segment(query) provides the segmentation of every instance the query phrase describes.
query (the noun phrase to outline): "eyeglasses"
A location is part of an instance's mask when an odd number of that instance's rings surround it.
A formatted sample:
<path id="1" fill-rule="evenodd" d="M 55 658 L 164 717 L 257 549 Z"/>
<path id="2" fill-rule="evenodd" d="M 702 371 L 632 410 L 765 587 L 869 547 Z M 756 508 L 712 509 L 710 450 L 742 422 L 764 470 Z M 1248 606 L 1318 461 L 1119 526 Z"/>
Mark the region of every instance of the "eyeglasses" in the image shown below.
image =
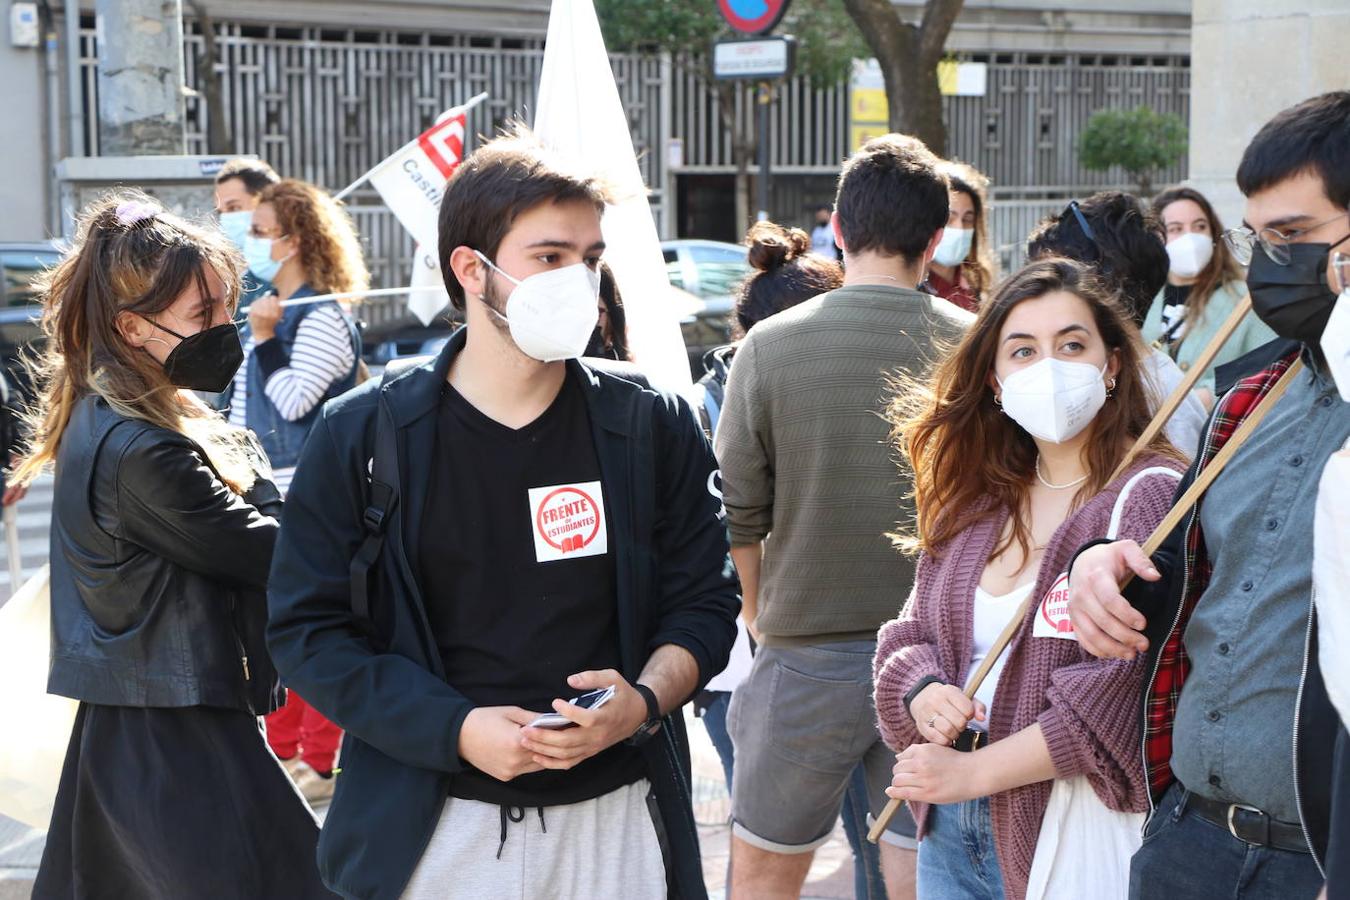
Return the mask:
<path id="1" fill-rule="evenodd" d="M 1338 252 L 1333 254 L 1331 261 L 1331 271 L 1333 286 L 1338 294 L 1350 289 L 1350 254 Z"/>
<path id="2" fill-rule="evenodd" d="M 1259 242 L 1265 253 L 1273 263 L 1282 266 L 1290 264 L 1291 255 L 1289 245 L 1296 242 L 1301 237 L 1316 229 L 1345 217 L 1347 213 L 1339 213 L 1332 217 L 1304 228 L 1288 232 L 1282 232 L 1272 228 L 1266 228 L 1258 232 L 1244 226 L 1228 229 L 1222 234 L 1225 242 L 1239 263 L 1245 266 L 1250 264 L 1255 245 Z"/>

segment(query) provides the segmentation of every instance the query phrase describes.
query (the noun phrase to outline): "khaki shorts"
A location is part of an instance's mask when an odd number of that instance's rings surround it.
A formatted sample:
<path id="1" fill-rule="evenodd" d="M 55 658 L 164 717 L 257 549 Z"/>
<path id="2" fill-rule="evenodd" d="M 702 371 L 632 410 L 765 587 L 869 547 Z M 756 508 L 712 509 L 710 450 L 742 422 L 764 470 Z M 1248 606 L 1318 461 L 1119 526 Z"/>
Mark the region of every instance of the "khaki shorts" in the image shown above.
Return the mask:
<path id="1" fill-rule="evenodd" d="M 872 694 L 873 641 L 851 641 L 799 647 L 760 647 L 748 677 L 734 692 L 728 713 L 728 729 L 735 746 L 732 812 L 734 834 L 760 849 L 786 854 L 810 852 L 828 841 L 839 815 L 850 775 L 859 762 L 865 765 L 871 820 L 880 814 L 887 801 L 884 791 L 891 783 L 895 754 L 880 740 Z M 906 808 L 893 818 L 883 839 L 900 847 L 915 848 L 915 823 Z"/>

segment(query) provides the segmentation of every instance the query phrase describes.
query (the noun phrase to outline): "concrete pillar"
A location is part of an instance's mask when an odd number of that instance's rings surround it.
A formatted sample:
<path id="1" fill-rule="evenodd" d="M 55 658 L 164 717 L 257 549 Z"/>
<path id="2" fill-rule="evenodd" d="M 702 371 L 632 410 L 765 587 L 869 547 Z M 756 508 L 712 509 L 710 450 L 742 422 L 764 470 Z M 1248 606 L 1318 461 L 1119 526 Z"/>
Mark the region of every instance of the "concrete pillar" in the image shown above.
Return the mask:
<path id="1" fill-rule="evenodd" d="M 1350 2 L 1337 0 L 1193 0 L 1192 33 L 1189 182 L 1213 201 L 1226 228 L 1241 223 L 1243 199 L 1233 180 L 1244 149 L 1261 126 L 1280 110 L 1327 91 L 1350 89 L 1350 58 L 1345 39 L 1350 33 Z"/>
<path id="2" fill-rule="evenodd" d="M 111 156 L 146 155 L 180 155 L 186 152 L 183 89 L 183 32 L 181 0 L 96 0 L 99 67 L 100 155 Z"/>

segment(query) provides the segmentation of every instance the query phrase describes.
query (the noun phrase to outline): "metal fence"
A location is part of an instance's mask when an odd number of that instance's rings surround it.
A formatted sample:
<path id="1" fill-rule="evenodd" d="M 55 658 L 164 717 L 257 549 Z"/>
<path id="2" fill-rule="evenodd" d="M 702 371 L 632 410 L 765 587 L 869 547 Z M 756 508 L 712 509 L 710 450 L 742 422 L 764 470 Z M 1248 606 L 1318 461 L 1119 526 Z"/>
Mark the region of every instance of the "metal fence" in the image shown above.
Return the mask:
<path id="1" fill-rule="evenodd" d="M 417 33 L 269 27 L 217 22 L 217 71 L 233 152 L 258 154 L 283 173 L 334 189 L 345 186 L 428 125 L 443 110 L 485 90 L 491 100 L 469 113 L 470 132 L 488 135 L 510 117 L 532 118 L 543 54 L 542 41 Z M 1076 163 L 1075 136 L 1097 109 L 1143 105 L 1188 116 L 1189 67 L 1186 58 L 1007 54 L 966 57 L 989 64 L 986 96 L 945 98 L 950 153 L 990 174 L 996 191 L 994 229 L 1009 268 L 1021 259 L 1017 245 L 1038 216 L 1063 204 L 1059 199 L 1126 182 L 1123 172 L 1087 173 Z M 658 224 L 666 220 L 674 174 L 734 171 L 730 134 L 719 117 L 717 95 L 699 75 L 660 57 L 616 54 L 610 57 Z M 847 84 L 820 86 L 798 77 L 782 85 L 769 122 L 775 171 L 784 175 L 831 175 L 849 152 Z M 349 198 L 376 285 L 404 284 L 410 271 L 412 242 L 367 187 Z M 207 153 L 209 123 L 201 66 L 204 41 L 197 22 L 187 22 L 185 65 L 188 152 Z M 86 155 L 98 155 L 97 47 L 93 22 L 86 19 L 81 46 Z M 748 128 L 753 126 L 753 98 L 743 89 L 735 93 L 735 115 Z M 683 165 L 670 171 L 665 150 L 671 137 L 683 140 Z M 1160 185 L 1185 177 L 1183 162 L 1156 177 Z"/>

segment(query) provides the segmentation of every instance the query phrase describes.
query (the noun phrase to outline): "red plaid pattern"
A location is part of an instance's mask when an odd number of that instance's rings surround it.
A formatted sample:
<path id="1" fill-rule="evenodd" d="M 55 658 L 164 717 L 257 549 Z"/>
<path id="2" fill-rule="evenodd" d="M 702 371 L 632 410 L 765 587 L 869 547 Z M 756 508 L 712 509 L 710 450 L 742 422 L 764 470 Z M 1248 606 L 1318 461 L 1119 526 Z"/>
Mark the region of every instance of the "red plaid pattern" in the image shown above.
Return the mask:
<path id="1" fill-rule="evenodd" d="M 1180 613 L 1159 654 L 1156 673 L 1148 689 L 1144 728 L 1144 762 L 1154 800 L 1158 800 L 1174 779 L 1170 767 L 1173 727 L 1180 694 L 1191 665 L 1183 645 L 1182 636 L 1195 606 L 1208 584 L 1212 571 L 1199 521 L 1198 505 L 1192 515 L 1185 540 L 1185 574 Z M 1196 474 L 1208 465 L 1245 419 L 1299 355 L 1294 351 L 1267 369 L 1238 383 L 1224 398 L 1214 417 L 1212 435 Z"/>

